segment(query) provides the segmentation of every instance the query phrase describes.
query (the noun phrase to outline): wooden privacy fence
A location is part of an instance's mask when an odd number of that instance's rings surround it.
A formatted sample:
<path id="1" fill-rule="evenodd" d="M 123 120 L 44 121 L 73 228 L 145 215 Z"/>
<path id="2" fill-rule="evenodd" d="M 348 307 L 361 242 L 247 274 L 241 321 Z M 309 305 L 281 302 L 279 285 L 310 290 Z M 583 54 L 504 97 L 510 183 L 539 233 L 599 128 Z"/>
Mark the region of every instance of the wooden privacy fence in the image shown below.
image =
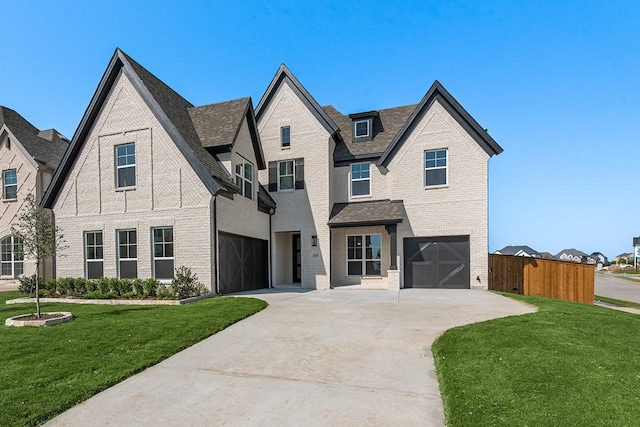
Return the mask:
<path id="1" fill-rule="evenodd" d="M 489 289 L 499 291 L 534 296 L 541 296 L 572 301 L 588 304 L 594 304 L 594 290 L 595 272 L 594 265 L 554 260 L 517 256 L 510 256 L 489 254 Z"/>

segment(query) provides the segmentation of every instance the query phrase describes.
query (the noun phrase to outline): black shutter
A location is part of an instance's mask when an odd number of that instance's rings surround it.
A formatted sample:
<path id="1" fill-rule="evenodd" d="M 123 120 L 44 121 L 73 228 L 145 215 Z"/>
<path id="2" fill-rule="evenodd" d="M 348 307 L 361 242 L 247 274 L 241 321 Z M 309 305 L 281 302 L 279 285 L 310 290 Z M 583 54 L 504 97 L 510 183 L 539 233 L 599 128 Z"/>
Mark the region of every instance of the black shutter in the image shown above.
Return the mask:
<path id="1" fill-rule="evenodd" d="M 296 190 L 300 189 L 304 189 L 304 159 L 302 158 L 299 158 L 295 159 L 295 188 Z"/>
<path id="2" fill-rule="evenodd" d="M 278 187 L 277 184 L 278 177 L 278 173 L 277 166 L 278 168 L 278 163 L 274 161 L 268 163 L 269 175 L 269 184 L 268 191 L 271 192 L 277 192 Z"/>

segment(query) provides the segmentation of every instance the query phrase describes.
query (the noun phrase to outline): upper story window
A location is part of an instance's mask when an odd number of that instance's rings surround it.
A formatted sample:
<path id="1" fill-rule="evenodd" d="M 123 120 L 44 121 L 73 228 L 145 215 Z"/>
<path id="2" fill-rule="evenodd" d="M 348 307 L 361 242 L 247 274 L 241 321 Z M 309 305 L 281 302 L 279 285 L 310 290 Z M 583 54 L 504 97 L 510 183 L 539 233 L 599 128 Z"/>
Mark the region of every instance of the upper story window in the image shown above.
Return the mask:
<path id="1" fill-rule="evenodd" d="M 136 156 L 135 143 L 132 143 L 123 145 L 116 146 L 116 187 L 119 188 L 134 187 L 136 184 Z"/>
<path id="2" fill-rule="evenodd" d="M 247 160 L 240 156 L 236 156 L 236 163 L 235 167 L 236 177 L 236 183 L 240 189 L 242 195 L 250 199 L 253 199 L 253 164 Z"/>
<path id="3" fill-rule="evenodd" d="M 290 126 L 284 126 L 280 128 L 281 146 L 282 148 L 286 148 L 290 147 L 291 138 L 290 131 Z"/>
<path id="4" fill-rule="evenodd" d="M 294 181 L 295 177 L 294 170 L 294 160 L 286 160 L 278 163 L 278 191 L 290 190 L 294 190 Z"/>
<path id="5" fill-rule="evenodd" d="M 368 120 L 365 120 L 361 121 L 356 121 L 354 125 L 355 129 L 355 137 L 357 138 L 361 138 L 368 137 L 370 133 L 369 130 L 369 122 Z"/>
<path id="6" fill-rule="evenodd" d="M 425 151 L 425 186 L 438 186 L 447 185 L 447 149 L 442 149 L 440 150 L 435 150 Z"/>
<path id="7" fill-rule="evenodd" d="M 11 169 L 3 171 L 3 175 L 4 191 L 3 193 L 4 199 L 17 199 L 17 173 L 15 169 Z"/>
<path id="8" fill-rule="evenodd" d="M 272 161 L 268 163 L 269 175 L 269 182 L 268 191 L 270 192 L 287 191 L 304 189 L 304 158 L 297 158 L 278 161 Z"/>
<path id="9" fill-rule="evenodd" d="M 371 193 L 370 162 L 366 162 L 364 163 L 356 163 L 351 165 L 351 197 L 365 196 L 369 196 Z"/>

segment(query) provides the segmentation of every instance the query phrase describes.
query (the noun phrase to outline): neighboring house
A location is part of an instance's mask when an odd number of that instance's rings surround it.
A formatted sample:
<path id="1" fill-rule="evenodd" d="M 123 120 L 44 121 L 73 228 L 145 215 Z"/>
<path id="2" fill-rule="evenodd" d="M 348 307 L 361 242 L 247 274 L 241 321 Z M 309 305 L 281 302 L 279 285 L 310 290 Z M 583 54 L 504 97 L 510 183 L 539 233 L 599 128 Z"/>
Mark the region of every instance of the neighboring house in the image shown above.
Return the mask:
<path id="1" fill-rule="evenodd" d="M 488 263 L 487 182 L 488 159 L 503 150 L 492 138 L 436 80 L 419 104 L 346 115 L 331 107 L 321 107 L 287 67 L 281 65 L 255 111 L 268 169 L 259 173 L 260 181 L 267 187 L 278 208 L 272 218 L 272 280 L 274 285 L 299 284 L 305 288 L 325 289 L 333 286 L 362 285 L 393 289 L 402 287 L 487 288 Z"/>
<path id="2" fill-rule="evenodd" d="M 548 252 L 542 252 L 540 253 L 543 259 L 555 260 L 556 259 L 554 255 Z"/>
<path id="3" fill-rule="evenodd" d="M 68 141 L 54 129 L 39 130 L 15 111 L 0 105 L 0 177 L 2 188 L 2 203 L 0 209 L 0 279 L 12 279 L 22 276 L 29 276 L 35 273 L 35 262 L 25 259 L 20 252 L 21 242 L 14 239 L 11 233 L 11 228 L 18 220 L 26 196 L 32 193 L 38 202 L 44 193 L 68 145 Z M 51 259 L 43 260 L 41 273 L 46 277 L 51 277 L 53 273 L 53 264 Z"/>
<path id="4" fill-rule="evenodd" d="M 600 252 L 595 252 L 590 255 L 591 259 L 592 257 L 596 262 L 598 264 L 603 264 L 603 265 L 608 263 L 608 260 L 606 256 Z"/>
<path id="5" fill-rule="evenodd" d="M 257 180 L 258 171 L 266 168 L 250 97 L 199 107 L 194 106 L 117 48 L 43 200 L 44 206 L 53 209 L 56 224 L 62 228 L 69 247 L 65 256 L 57 259 L 56 276 L 143 278 L 154 277 L 165 282 L 171 281 L 175 268 L 183 265 L 191 268 L 205 285 L 218 292 L 224 293 L 268 287 L 268 249 L 270 213 L 274 212 L 275 204 Z"/>
<path id="6" fill-rule="evenodd" d="M 616 256 L 616 262 L 619 263 L 633 263 L 634 257 L 634 253 L 623 253 Z"/>
<path id="7" fill-rule="evenodd" d="M 499 250 L 494 252 L 494 254 L 503 255 L 520 256 L 538 258 L 543 258 L 542 254 L 527 246 L 506 246 Z"/>
<path id="8" fill-rule="evenodd" d="M 572 249 L 564 249 L 554 256 L 560 260 L 567 261 L 576 262 L 578 263 L 583 262 L 591 264 L 595 264 L 596 260 L 592 257 L 585 253 L 576 249 L 570 248 Z"/>

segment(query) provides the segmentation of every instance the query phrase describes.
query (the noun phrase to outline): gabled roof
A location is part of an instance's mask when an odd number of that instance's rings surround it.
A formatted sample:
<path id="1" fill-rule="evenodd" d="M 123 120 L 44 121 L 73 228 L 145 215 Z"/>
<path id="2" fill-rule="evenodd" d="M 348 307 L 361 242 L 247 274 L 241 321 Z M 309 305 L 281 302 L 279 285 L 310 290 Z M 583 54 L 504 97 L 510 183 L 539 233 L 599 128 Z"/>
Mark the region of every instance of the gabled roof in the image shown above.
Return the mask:
<path id="1" fill-rule="evenodd" d="M 529 247 L 524 245 L 518 246 L 507 246 L 495 252 L 504 255 L 519 255 L 526 254 L 532 257 L 538 258 L 542 258 L 542 254 L 533 249 Z"/>
<path id="2" fill-rule="evenodd" d="M 391 200 L 387 199 L 383 200 L 344 203 L 337 203 L 333 206 L 328 224 L 330 228 L 346 227 L 396 224 L 403 221 L 404 213 L 404 206 L 402 200 Z"/>
<path id="3" fill-rule="evenodd" d="M 252 101 L 249 97 L 197 107 L 189 108 L 188 111 L 192 122 L 200 141 L 201 145 L 211 152 L 229 151 L 234 144 L 244 121 L 246 119 L 252 139 L 259 169 L 265 169 L 266 166 L 252 106 Z"/>
<path id="4" fill-rule="evenodd" d="M 589 255 L 583 252 L 573 248 L 569 248 L 571 249 L 565 249 L 556 254 L 556 258 L 561 258 L 559 257 L 563 254 L 580 257 L 588 257 Z"/>
<path id="5" fill-rule="evenodd" d="M 59 164 L 68 145 L 68 141 L 54 129 L 43 131 L 39 130 L 15 111 L 4 106 L 0 106 L 0 127 L 6 126 L 28 153 L 38 164 L 55 169 Z"/>
<path id="6" fill-rule="evenodd" d="M 323 108 L 327 113 L 336 123 L 339 127 L 342 140 L 337 142 L 334 154 L 334 162 L 380 157 L 388 147 L 391 142 L 401 129 L 416 106 L 417 105 L 409 105 L 400 107 L 378 110 L 378 116 L 373 118 L 372 137 L 371 141 L 361 142 L 353 142 L 353 133 L 352 118 L 348 115 L 344 115 L 332 106 L 327 106 Z"/>
<path id="7" fill-rule="evenodd" d="M 238 189 L 229 173 L 213 152 L 209 153 L 202 144 L 189 112 L 194 106 L 159 79 L 119 49 L 116 50 L 73 137 L 71 144 L 64 157 L 43 200 L 44 206 L 51 207 L 60 189 L 71 169 L 73 161 L 80 151 L 90 130 L 118 76 L 122 73 L 128 77 L 134 87 L 205 185 L 212 194 L 236 192 Z M 215 126 L 208 120 L 203 119 L 200 124 L 206 124 L 207 131 L 217 132 Z M 250 99 L 245 104 L 250 105 Z M 227 123 L 222 123 L 223 129 Z"/>
<path id="8" fill-rule="evenodd" d="M 309 110 L 327 131 L 332 137 L 338 130 L 338 125 L 332 120 L 311 95 L 284 64 L 281 64 L 278 70 L 261 99 L 255 111 L 256 121 L 260 120 L 265 110 L 283 83 L 287 82 L 292 89 Z"/>
<path id="9" fill-rule="evenodd" d="M 501 153 L 503 150 L 497 143 L 455 99 L 440 83 L 436 80 L 406 121 L 401 129 L 395 136 L 378 161 L 378 165 L 387 166 L 389 162 L 404 140 L 406 135 L 415 127 L 419 118 L 438 100 L 449 113 L 490 156 Z"/>

